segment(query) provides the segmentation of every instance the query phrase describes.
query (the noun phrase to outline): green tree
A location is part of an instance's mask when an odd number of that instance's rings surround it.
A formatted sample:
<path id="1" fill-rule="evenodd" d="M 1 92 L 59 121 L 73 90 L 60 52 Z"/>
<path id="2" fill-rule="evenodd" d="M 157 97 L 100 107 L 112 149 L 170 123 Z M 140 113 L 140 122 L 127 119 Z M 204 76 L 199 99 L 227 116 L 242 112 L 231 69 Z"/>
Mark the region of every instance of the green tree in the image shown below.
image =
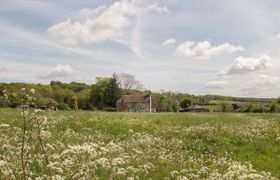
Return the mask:
<path id="1" fill-rule="evenodd" d="M 192 104 L 192 99 L 188 98 L 184 98 L 180 103 L 180 107 L 184 109 L 190 107 Z"/>
<path id="2" fill-rule="evenodd" d="M 104 77 L 99 77 L 95 79 L 97 80 L 97 82 L 92 88 L 91 92 L 90 93 L 90 101 L 93 107 L 94 107 L 100 110 L 104 109 L 106 107 L 105 96 L 105 91 L 111 79 L 112 78 Z"/>
<path id="3" fill-rule="evenodd" d="M 218 104 L 218 110 L 221 112 L 229 112 L 231 109 L 230 104 L 224 101 L 220 101 Z"/>
<path id="4" fill-rule="evenodd" d="M 104 96 L 104 98 L 106 106 L 115 108 L 116 107 L 116 103 L 117 101 L 121 96 L 121 89 L 120 89 L 118 84 L 117 81 L 117 77 L 115 73 L 113 76 L 114 77 L 110 79 L 105 89 Z"/>

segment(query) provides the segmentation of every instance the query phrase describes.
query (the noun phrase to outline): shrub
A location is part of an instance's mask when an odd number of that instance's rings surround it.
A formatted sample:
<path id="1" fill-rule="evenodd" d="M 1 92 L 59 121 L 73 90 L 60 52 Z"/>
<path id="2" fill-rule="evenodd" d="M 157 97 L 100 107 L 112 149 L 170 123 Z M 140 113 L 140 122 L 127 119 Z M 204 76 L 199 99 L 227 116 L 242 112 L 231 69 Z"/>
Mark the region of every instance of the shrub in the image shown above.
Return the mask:
<path id="1" fill-rule="evenodd" d="M 190 107 L 192 104 L 192 100 L 188 98 L 184 98 L 180 103 L 180 107 L 184 109 Z"/>
<path id="2" fill-rule="evenodd" d="M 10 100 L 2 96 L 0 96 L 0 107 L 9 107 L 11 104 Z"/>
<path id="3" fill-rule="evenodd" d="M 230 104 L 224 101 L 220 101 L 222 102 L 219 102 L 218 106 L 218 110 L 221 112 L 230 112 L 231 111 L 231 107 Z"/>
<path id="4" fill-rule="evenodd" d="M 72 96 L 71 100 L 71 104 L 70 105 L 71 109 L 76 110 L 78 109 L 78 105 L 76 96 Z"/>
<path id="5" fill-rule="evenodd" d="M 64 102 L 60 102 L 57 107 L 59 110 L 71 110 L 69 106 L 70 105 L 65 104 Z"/>

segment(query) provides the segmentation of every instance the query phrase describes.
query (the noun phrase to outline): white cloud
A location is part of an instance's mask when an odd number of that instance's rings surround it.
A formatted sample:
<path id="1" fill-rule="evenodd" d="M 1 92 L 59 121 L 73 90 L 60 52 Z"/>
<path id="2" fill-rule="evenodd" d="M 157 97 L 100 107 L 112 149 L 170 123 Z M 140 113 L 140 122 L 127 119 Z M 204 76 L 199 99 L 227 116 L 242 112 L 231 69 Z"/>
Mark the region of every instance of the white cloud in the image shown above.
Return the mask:
<path id="1" fill-rule="evenodd" d="M 163 13 L 170 13 L 167 7 L 165 6 L 161 6 L 156 3 L 154 4 L 153 4 L 149 6 L 148 7 L 149 10 L 162 14 Z"/>
<path id="2" fill-rule="evenodd" d="M 263 70 L 264 70 L 270 67 L 271 65 L 270 61 L 271 59 L 272 58 L 266 55 L 264 55 L 259 58 L 245 57 L 243 57 L 241 56 L 235 59 L 233 63 L 231 64 L 229 68 L 226 69 L 219 73 L 217 74 L 220 75 L 230 75 L 241 74 L 245 74 L 256 71 Z"/>
<path id="3" fill-rule="evenodd" d="M 163 42 L 162 45 L 166 46 L 170 45 L 174 45 L 178 42 L 173 38 L 172 38 L 170 39 L 169 39 Z"/>
<path id="4" fill-rule="evenodd" d="M 140 13 L 148 10 L 153 11 L 160 13 L 169 10 L 165 7 L 161 7 L 155 4 L 155 5 L 148 6 L 142 7 L 137 1 L 133 0 L 120 0 L 122 1 L 117 1 L 108 7 L 102 6 L 95 9 L 82 9 L 79 13 L 83 15 L 83 20 L 76 20 L 76 21 L 69 19 L 63 22 L 54 25 L 48 28 L 47 32 L 56 39 L 66 45 L 90 44 L 100 43 L 109 40 L 114 40 L 118 42 L 123 42 L 123 40 L 129 36 L 129 30 L 133 31 L 135 27 L 138 17 Z"/>
<path id="5" fill-rule="evenodd" d="M 39 76 L 39 78 L 46 79 L 50 78 L 65 77 L 69 76 L 73 74 L 73 69 L 70 65 L 64 64 L 57 64 L 50 72 L 45 75 Z"/>
<path id="6" fill-rule="evenodd" d="M 197 43 L 192 41 L 188 41 L 184 43 L 179 45 L 176 50 L 176 54 L 181 57 L 183 57 L 189 59 L 195 59 L 202 60 L 209 59 L 213 56 L 225 55 L 240 51 L 244 51 L 244 48 L 240 46 L 235 46 L 228 43 L 221 44 L 213 47 L 209 41 L 199 42 Z"/>
<path id="7" fill-rule="evenodd" d="M 206 88 L 215 89 L 224 89 L 225 87 L 228 83 L 228 81 L 222 80 L 215 80 L 208 82 L 205 86 Z"/>
<path id="8" fill-rule="evenodd" d="M 84 8 L 79 11 L 79 15 L 82 17 L 86 17 L 95 16 L 103 12 L 107 7 L 105 6 L 101 6 L 99 7 L 98 7 L 94 9 L 88 8 Z"/>

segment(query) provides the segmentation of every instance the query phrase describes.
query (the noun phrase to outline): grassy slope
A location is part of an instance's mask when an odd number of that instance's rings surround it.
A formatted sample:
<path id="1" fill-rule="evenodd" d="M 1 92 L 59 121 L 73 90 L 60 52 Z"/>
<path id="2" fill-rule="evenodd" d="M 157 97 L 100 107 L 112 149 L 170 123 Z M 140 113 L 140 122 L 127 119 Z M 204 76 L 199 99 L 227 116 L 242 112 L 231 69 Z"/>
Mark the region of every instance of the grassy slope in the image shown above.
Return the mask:
<path id="1" fill-rule="evenodd" d="M 181 159 L 185 159 L 184 153 L 190 154 L 203 160 L 202 164 L 210 168 L 214 168 L 207 159 L 203 159 L 201 155 L 210 155 L 216 157 L 228 157 L 232 159 L 243 163 L 249 161 L 257 171 L 264 171 L 271 172 L 273 176 L 280 178 L 280 140 L 275 139 L 280 136 L 280 114 L 235 114 L 209 113 L 201 114 L 189 113 L 183 114 L 169 113 L 157 114 L 117 113 L 87 112 L 83 111 L 69 112 L 65 111 L 56 113 L 56 117 L 62 118 L 65 120 L 51 129 L 54 138 L 60 139 L 60 132 L 70 129 L 83 136 L 89 136 L 98 132 L 103 135 L 102 141 L 108 144 L 111 140 L 118 141 L 126 141 L 132 135 L 128 132 L 133 130 L 133 133 L 146 133 L 162 139 L 167 142 L 173 142 L 174 139 L 182 141 L 184 143 L 177 146 L 172 147 L 172 144 L 167 143 L 165 149 L 171 152 L 176 151 L 179 153 L 177 158 Z M 171 160 L 165 161 L 161 161 L 156 158 L 147 157 L 147 159 L 153 163 L 155 168 L 149 177 L 166 177 L 171 170 L 198 166 L 199 165 L 189 163 L 175 162 Z M 0 109 L 0 123 L 10 124 L 10 126 L 20 126 L 20 110 Z M 84 140 L 72 138 L 63 140 L 64 143 L 73 144 L 82 144 Z M 104 172 L 100 171 L 100 176 L 103 176 Z M 151 151 L 146 154 L 152 154 Z M 105 172 L 104 178 L 107 176 Z M 143 146 L 144 152 L 146 150 Z M 95 141 L 101 141 L 100 139 Z"/>

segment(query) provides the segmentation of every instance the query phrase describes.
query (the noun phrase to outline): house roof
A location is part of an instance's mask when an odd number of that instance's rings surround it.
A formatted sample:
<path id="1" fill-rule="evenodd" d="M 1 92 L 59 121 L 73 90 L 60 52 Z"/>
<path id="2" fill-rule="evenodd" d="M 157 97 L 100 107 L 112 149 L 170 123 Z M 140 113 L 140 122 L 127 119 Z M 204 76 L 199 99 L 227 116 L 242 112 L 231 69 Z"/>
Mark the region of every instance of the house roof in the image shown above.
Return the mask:
<path id="1" fill-rule="evenodd" d="M 186 109 L 207 109 L 203 107 L 198 105 L 194 105 L 188 108 Z"/>
<path id="2" fill-rule="evenodd" d="M 195 111 L 204 112 L 208 111 L 209 113 L 209 109 L 203 107 L 198 105 L 194 105 L 190 106 L 190 107 L 185 109 L 181 109 L 180 112 L 186 112 Z"/>
<path id="3" fill-rule="evenodd" d="M 133 103 L 148 103 L 149 101 L 149 96 L 147 95 L 124 95 L 116 102 L 120 102 Z"/>

